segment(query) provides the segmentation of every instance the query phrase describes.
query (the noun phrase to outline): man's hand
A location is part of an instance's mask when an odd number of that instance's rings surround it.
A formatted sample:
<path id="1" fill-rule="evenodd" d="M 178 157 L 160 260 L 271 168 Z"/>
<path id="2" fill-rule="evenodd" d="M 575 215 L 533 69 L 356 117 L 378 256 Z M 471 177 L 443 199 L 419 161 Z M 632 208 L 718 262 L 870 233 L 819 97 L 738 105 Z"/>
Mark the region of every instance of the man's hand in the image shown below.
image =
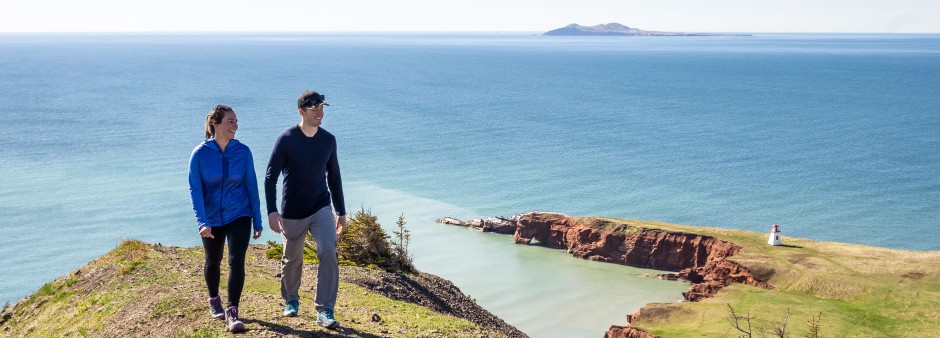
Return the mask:
<path id="1" fill-rule="evenodd" d="M 342 233 L 344 229 L 347 224 L 346 216 L 342 215 L 337 217 L 336 228 L 336 233 L 338 237 Z"/>
<path id="2" fill-rule="evenodd" d="M 282 230 L 281 225 L 282 218 L 280 214 L 277 212 L 272 212 L 268 214 L 269 222 L 269 228 L 276 233 L 280 234 Z"/>
<path id="3" fill-rule="evenodd" d="M 262 234 L 262 230 L 255 230 L 253 236 L 254 239 L 258 239 L 261 235 Z"/>

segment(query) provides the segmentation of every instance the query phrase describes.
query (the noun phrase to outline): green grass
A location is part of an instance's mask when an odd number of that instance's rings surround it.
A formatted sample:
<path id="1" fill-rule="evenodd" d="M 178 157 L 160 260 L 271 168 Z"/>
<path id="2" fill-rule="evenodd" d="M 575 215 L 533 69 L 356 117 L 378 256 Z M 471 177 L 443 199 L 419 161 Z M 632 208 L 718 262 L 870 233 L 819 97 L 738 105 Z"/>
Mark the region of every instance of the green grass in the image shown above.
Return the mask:
<path id="1" fill-rule="evenodd" d="M 428 335 L 433 331 L 444 336 L 455 336 L 471 333 L 477 329 L 476 325 L 466 320 L 437 313 L 421 306 L 405 302 L 392 300 L 376 294 L 368 293 L 364 288 L 342 282 L 340 286 L 341 292 L 337 306 L 337 319 L 346 322 L 352 321 L 369 328 L 379 329 L 383 328 L 392 333 L 399 333 L 406 336 Z M 380 323 L 372 322 L 372 314 L 376 314 L 382 319 Z"/>
<path id="2" fill-rule="evenodd" d="M 120 266 L 120 275 L 126 275 L 138 268 L 142 267 L 146 261 L 148 255 L 150 251 L 148 246 L 148 244 L 138 241 L 125 241 L 115 249 L 110 256 L 115 260 L 117 265 Z"/>
<path id="3" fill-rule="evenodd" d="M 180 328 L 177 332 L 177 336 L 185 337 L 190 338 L 207 338 L 226 337 L 230 335 L 226 331 L 218 326 L 204 325 L 194 329 L 186 327 Z"/>
<path id="4" fill-rule="evenodd" d="M 179 311 L 176 309 L 179 309 L 189 305 L 189 301 L 175 296 L 168 296 L 159 299 L 156 304 L 152 311 L 153 316 L 171 315 Z"/>
<path id="5" fill-rule="evenodd" d="M 84 336 L 101 329 L 104 322 L 116 314 L 119 309 L 134 301 L 135 297 L 127 288 L 118 288 L 107 290 L 96 290 L 88 292 L 69 289 L 77 284 L 72 278 L 61 281 L 57 280 L 46 285 L 30 298 L 36 301 L 28 302 L 33 308 L 24 307 L 34 311 L 17 313 L 18 316 L 35 315 L 39 320 L 26 322 L 16 321 L 6 324 L 11 326 L 11 331 L 23 330 L 32 336 L 61 335 L 70 335 L 75 334 Z"/>
<path id="6" fill-rule="evenodd" d="M 729 303 L 740 313 L 750 313 L 755 336 L 760 328 L 768 328 L 784 317 L 788 310 L 791 314 L 788 326 L 796 337 L 808 334 L 808 321 L 821 313 L 822 335 L 829 337 L 881 337 L 885 336 L 920 337 L 936 335 L 940 328 L 940 253 L 896 250 L 852 244 L 814 241 L 800 238 L 782 237 L 785 246 L 774 247 L 766 244 L 767 234 L 747 231 L 688 226 L 657 222 L 636 221 L 605 218 L 595 222 L 609 228 L 622 227 L 626 224 L 663 230 L 692 233 L 715 237 L 742 246 L 741 252 L 729 259 L 742 265 L 759 278 L 774 286 L 779 290 L 766 290 L 739 284 L 724 288 L 714 297 L 696 303 L 648 304 L 634 325 L 664 337 L 733 336 L 739 335 L 727 321 Z"/>

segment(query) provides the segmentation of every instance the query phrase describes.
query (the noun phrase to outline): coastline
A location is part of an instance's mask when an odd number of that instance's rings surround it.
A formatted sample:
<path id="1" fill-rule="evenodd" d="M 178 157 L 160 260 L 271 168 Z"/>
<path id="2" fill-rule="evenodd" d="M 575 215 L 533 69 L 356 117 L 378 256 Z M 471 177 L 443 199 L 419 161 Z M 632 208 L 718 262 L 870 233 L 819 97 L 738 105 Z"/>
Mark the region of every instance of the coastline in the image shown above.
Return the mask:
<path id="1" fill-rule="evenodd" d="M 597 261 L 668 270 L 678 272 L 657 277 L 683 279 L 692 283 L 690 290 L 683 294 L 688 301 L 676 304 L 653 303 L 626 317 L 626 325 L 612 324 L 605 337 L 681 336 L 690 334 L 723 335 L 734 329 L 725 322 L 727 308 L 741 307 L 738 312 L 760 313 L 762 318 L 754 322 L 759 327 L 770 327 L 783 316 L 796 318 L 801 331 L 804 321 L 814 318 L 827 318 L 821 323 L 827 335 L 851 336 L 895 335 L 916 337 L 940 330 L 940 322 L 923 318 L 940 318 L 940 311 L 931 305 L 940 300 L 940 251 L 911 251 L 835 242 L 819 242 L 803 238 L 782 237 L 784 246 L 767 245 L 767 234 L 746 231 L 598 217 L 573 217 L 556 213 L 533 212 L 509 217 L 493 217 L 465 222 L 446 217 L 438 222 L 470 227 L 489 232 L 512 233 L 517 244 L 537 245 L 564 250 L 576 257 Z"/>
<path id="2" fill-rule="evenodd" d="M 685 280 L 692 284 L 682 303 L 652 303 L 631 314 L 625 314 L 626 323 L 612 323 L 604 337 L 641 337 L 699 335 L 725 335 L 733 331 L 725 320 L 728 307 L 754 316 L 755 327 L 771 326 L 784 315 L 795 324 L 821 317 L 825 335 L 850 336 L 922 336 L 940 329 L 940 309 L 930 306 L 940 301 L 940 251 L 909 251 L 782 236 L 784 246 L 767 246 L 765 234 L 746 231 L 597 217 L 573 217 L 557 213 L 531 213 L 463 222 L 449 217 L 447 223 L 507 234 L 513 229 L 514 243 L 560 249 L 582 259 L 677 272 L 648 277 Z M 177 325 L 176 333 L 214 329 L 201 319 L 200 284 L 195 280 L 200 248 L 178 248 L 127 240 L 110 253 L 50 283 L 2 312 L 0 327 L 6 335 L 24 331 L 28 334 L 65 333 L 139 334 L 168 333 L 146 328 L 154 320 Z M 343 267 L 344 289 L 415 305 L 433 312 L 469 321 L 458 328 L 439 325 L 454 319 L 442 319 L 418 325 L 406 319 L 398 327 L 416 325 L 446 336 L 473 336 L 477 332 L 510 337 L 526 335 L 482 308 L 447 280 L 428 274 L 406 276 L 359 268 Z M 283 319 L 263 313 L 276 307 L 276 260 L 263 257 L 266 245 L 251 245 L 249 264 L 259 285 L 245 294 L 261 299 L 264 306 L 246 306 L 246 313 L 259 318 L 250 329 L 277 334 L 298 334 L 306 331 L 270 321 Z M 350 305 L 353 331 L 342 333 L 356 335 L 370 321 L 361 307 Z M 397 312 L 400 305 L 384 303 L 368 314 L 384 311 Z M 127 310 L 137 322 L 114 321 L 115 314 Z M 138 293 L 130 302 L 114 298 L 131 290 Z M 142 298 L 151 303 L 143 309 L 126 308 Z M 375 333 L 389 333 L 388 328 L 375 327 Z M 184 278 L 190 279 L 183 288 L 177 285 Z M 306 274 L 315 274 L 315 267 L 308 267 Z"/>

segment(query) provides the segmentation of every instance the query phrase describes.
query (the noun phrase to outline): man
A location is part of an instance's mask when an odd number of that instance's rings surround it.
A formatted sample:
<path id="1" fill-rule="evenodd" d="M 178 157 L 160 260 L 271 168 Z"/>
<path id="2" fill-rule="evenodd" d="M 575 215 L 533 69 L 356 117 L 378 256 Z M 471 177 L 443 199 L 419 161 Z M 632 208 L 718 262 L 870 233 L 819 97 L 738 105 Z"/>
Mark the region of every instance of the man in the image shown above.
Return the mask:
<path id="1" fill-rule="evenodd" d="M 317 325 L 332 329 L 339 325 L 333 313 L 338 291 L 339 273 L 336 250 L 337 237 L 346 225 L 346 216 L 340 171 L 337 158 L 335 136 L 320 127 L 322 121 L 325 96 L 313 91 L 304 91 L 298 99 L 297 104 L 301 122 L 282 133 L 276 140 L 265 176 L 265 194 L 270 227 L 276 233 L 280 233 L 283 241 L 283 261 L 281 281 L 281 293 L 285 303 L 284 316 L 297 316 L 299 309 L 299 290 L 301 279 L 305 236 L 308 231 L 316 243 L 319 262 L 315 303 L 315 308 L 318 312 Z M 282 191 L 283 197 L 280 214 L 276 206 L 277 181 L 282 172 L 284 176 Z M 333 208 L 339 217 L 334 221 Z"/>

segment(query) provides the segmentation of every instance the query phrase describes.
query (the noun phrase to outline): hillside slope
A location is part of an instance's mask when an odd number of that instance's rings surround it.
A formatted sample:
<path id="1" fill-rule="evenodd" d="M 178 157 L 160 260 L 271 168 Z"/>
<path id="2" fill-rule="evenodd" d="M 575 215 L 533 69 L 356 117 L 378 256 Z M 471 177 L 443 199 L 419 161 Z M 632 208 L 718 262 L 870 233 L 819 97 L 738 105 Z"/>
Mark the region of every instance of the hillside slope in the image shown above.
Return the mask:
<path id="1" fill-rule="evenodd" d="M 206 300 L 207 296 L 202 276 L 202 247 L 180 248 L 148 244 L 137 241 L 125 241 L 110 253 L 44 286 L 31 296 L 4 310 L 0 319 L 0 336 L 79 336 L 112 337 L 172 336 L 203 337 L 226 336 L 222 322 L 209 318 Z M 282 317 L 283 302 L 280 298 L 279 260 L 265 258 L 266 245 L 252 245 L 249 249 L 246 265 L 247 279 L 239 310 L 248 330 L 243 336 L 272 337 L 292 336 L 297 337 L 413 337 L 417 336 L 436 337 L 524 336 L 524 334 L 480 307 L 449 282 L 436 276 L 425 274 L 406 276 L 361 268 L 341 267 L 341 282 L 336 315 L 343 327 L 338 330 L 326 330 L 315 325 L 313 307 L 315 266 L 306 263 L 301 296 L 301 315 L 293 318 Z M 227 269 L 223 263 L 222 292 L 224 296 Z"/>

